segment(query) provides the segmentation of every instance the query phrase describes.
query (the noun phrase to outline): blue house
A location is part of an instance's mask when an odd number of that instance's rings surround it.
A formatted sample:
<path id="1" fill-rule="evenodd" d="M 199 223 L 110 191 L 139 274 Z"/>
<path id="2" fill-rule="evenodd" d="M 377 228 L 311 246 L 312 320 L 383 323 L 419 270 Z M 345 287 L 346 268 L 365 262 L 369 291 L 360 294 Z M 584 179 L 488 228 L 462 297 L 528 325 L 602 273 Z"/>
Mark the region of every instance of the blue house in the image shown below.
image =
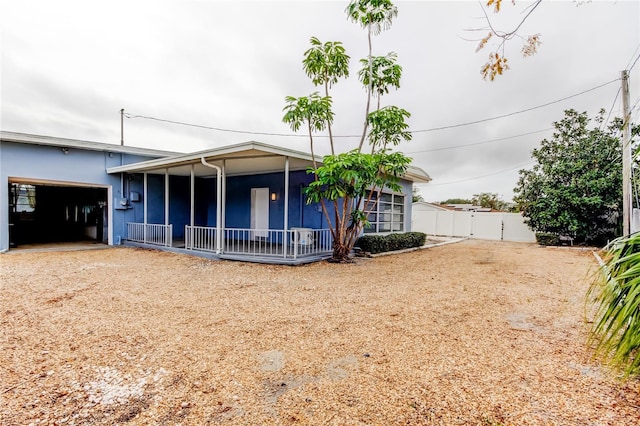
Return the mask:
<path id="1" fill-rule="evenodd" d="M 332 249 L 331 235 L 319 204 L 306 204 L 303 191 L 314 177 L 305 171 L 313 164 L 309 154 L 252 141 L 230 146 L 185 154 L 99 143 L 2 132 L 0 140 L 1 192 L 2 206 L 0 216 L 0 250 L 8 250 L 13 245 L 53 241 L 88 240 L 112 245 L 127 244 L 195 254 L 207 257 L 281 263 L 302 263 L 330 257 Z M 371 226 L 364 232 L 406 232 L 411 228 L 412 182 L 429 182 L 429 176 L 419 168 L 411 168 L 401 181 L 402 193 L 381 192 L 377 211 L 370 216 Z"/>

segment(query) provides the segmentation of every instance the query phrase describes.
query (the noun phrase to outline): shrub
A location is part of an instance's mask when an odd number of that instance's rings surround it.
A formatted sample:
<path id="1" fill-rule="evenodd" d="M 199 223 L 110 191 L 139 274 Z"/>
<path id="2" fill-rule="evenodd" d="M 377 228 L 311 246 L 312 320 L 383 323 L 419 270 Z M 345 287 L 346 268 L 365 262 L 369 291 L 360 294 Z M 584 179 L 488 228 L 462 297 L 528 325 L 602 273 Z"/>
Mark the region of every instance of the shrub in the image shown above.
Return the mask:
<path id="1" fill-rule="evenodd" d="M 425 244 L 426 238 L 426 234 L 419 232 L 408 232 L 406 233 L 397 233 L 385 235 L 365 235 L 359 238 L 356 245 L 362 250 L 373 254 L 404 249 L 408 248 L 419 247 Z"/>
<path id="2" fill-rule="evenodd" d="M 553 233 L 543 232 L 539 232 L 535 234 L 537 243 L 544 246 L 556 246 L 560 245 L 560 239 L 558 235 Z"/>
<path id="3" fill-rule="evenodd" d="M 384 236 L 378 235 L 364 235 L 358 239 L 356 245 L 360 247 L 361 250 L 374 254 L 388 251 L 388 244 Z"/>

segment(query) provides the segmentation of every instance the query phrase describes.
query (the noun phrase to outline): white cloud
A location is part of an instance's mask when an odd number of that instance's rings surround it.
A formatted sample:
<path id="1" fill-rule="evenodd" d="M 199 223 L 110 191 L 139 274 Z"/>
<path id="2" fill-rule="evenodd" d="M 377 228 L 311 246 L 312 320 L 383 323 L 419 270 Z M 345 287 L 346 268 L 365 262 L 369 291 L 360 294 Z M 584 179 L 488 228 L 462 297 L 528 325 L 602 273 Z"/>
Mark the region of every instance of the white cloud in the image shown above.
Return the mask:
<path id="1" fill-rule="evenodd" d="M 25 1 L 4 3 L 0 23 L 2 34 L 1 128 L 7 130 L 118 143 L 120 139 L 120 107 L 131 113 L 215 127 L 259 132 L 288 133 L 289 129 L 281 121 L 285 95 L 301 96 L 315 90 L 302 71 L 301 60 L 310 37 L 343 41 L 352 59 L 352 78 L 335 86 L 336 134 L 360 134 L 364 111 L 365 95 L 357 80 L 358 59 L 366 54 L 366 32 L 345 18 L 346 2 L 324 1 L 209 1 Z M 519 55 L 520 41 L 514 38 L 506 48 L 512 69 L 492 83 L 483 81 L 479 72 L 488 52 L 474 53 L 476 42 L 484 33 L 464 30 L 487 25 L 477 2 L 421 2 L 398 2 L 399 15 L 392 29 L 374 38 L 374 54 L 396 51 L 404 71 L 401 89 L 383 100 L 410 110 L 413 131 L 463 123 L 514 112 L 566 97 L 615 79 L 628 64 L 639 42 L 640 3 L 634 1 L 592 2 L 578 6 L 573 2 L 543 2 L 521 29 L 523 34 L 541 33 L 543 43 L 537 55 L 523 60 Z M 481 191 L 496 192 L 510 198 L 518 177 L 515 167 L 530 160 L 529 152 L 549 133 L 542 132 L 502 141 L 440 151 L 428 151 L 437 148 L 479 142 L 550 128 L 552 121 L 561 120 L 563 109 L 573 108 L 594 114 L 601 108 L 610 108 L 619 86 L 615 83 L 584 95 L 530 112 L 473 125 L 416 134 L 406 150 L 434 179 L 433 184 L 423 186 L 422 195 L 429 200 L 468 196 Z M 255 139 L 298 149 L 307 149 L 306 139 L 219 132 L 139 119 L 125 120 L 125 141 L 132 145 L 186 151 Z M 515 8 L 507 1 L 499 15 L 488 13 L 493 22 L 502 28 L 512 28 L 529 2 L 518 1 Z M 636 64 L 631 77 L 632 101 L 637 100 L 640 64 Z M 353 146 L 355 139 L 340 139 L 348 146 Z"/>

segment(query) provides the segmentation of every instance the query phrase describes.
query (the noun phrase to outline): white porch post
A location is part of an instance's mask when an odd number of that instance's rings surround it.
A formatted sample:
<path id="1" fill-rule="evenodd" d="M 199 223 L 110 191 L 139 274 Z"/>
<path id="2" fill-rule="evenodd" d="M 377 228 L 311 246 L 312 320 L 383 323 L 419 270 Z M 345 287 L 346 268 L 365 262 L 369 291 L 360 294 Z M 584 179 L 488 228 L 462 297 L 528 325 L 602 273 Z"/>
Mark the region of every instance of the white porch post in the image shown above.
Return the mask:
<path id="1" fill-rule="evenodd" d="M 165 170 L 165 201 L 164 199 L 165 205 L 165 225 L 169 225 L 169 170 L 167 167 Z"/>
<path id="2" fill-rule="evenodd" d="M 226 226 L 226 159 L 222 161 L 221 175 L 222 185 L 222 202 L 221 200 L 222 205 L 221 220 L 220 224 L 221 230 L 221 239 L 220 237 L 221 245 L 221 250 L 225 245 L 225 241 L 226 236 L 224 230 Z"/>
<path id="3" fill-rule="evenodd" d="M 194 234 L 194 229 L 193 229 L 195 218 L 195 177 L 194 164 L 191 164 L 190 177 L 190 221 L 189 232 L 185 234 L 185 248 L 189 249 L 193 248 L 194 244 L 193 238 Z"/>
<path id="4" fill-rule="evenodd" d="M 287 248 L 288 226 L 288 214 L 289 192 L 289 158 L 287 155 L 285 158 L 284 181 L 284 221 L 283 244 L 283 254 L 286 259 L 287 253 Z"/>
<path id="5" fill-rule="evenodd" d="M 195 179 L 194 164 L 191 165 L 190 176 L 190 226 L 194 226 L 195 214 Z"/>
<path id="6" fill-rule="evenodd" d="M 147 242 L 147 227 L 148 205 L 148 173 L 144 171 L 143 176 L 143 242 Z"/>
<path id="7" fill-rule="evenodd" d="M 216 192 L 217 197 L 216 204 L 216 251 L 218 254 L 222 252 L 221 237 L 222 239 L 222 228 L 221 230 L 222 222 L 222 174 L 220 169 L 218 169 Z"/>
<path id="8" fill-rule="evenodd" d="M 165 171 L 165 227 L 166 225 L 165 232 L 165 246 L 171 246 L 172 236 L 172 227 L 170 226 L 169 215 L 169 173 L 169 168 L 166 168 Z"/>

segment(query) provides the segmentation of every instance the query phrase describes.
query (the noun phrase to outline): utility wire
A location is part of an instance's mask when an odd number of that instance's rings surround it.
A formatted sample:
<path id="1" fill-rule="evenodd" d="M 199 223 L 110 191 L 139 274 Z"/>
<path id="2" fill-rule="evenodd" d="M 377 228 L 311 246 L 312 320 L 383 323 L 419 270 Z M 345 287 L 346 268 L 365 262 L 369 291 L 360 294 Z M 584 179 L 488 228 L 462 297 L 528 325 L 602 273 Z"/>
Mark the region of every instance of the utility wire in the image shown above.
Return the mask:
<path id="1" fill-rule="evenodd" d="M 633 53 L 632 52 L 631 58 L 628 63 L 625 69 L 630 70 L 630 68 L 629 66 L 633 60 L 633 58 L 635 55 L 640 49 L 640 42 L 636 47 Z M 635 58 L 637 59 L 633 62 L 635 66 L 635 62 L 639 59 Z"/>
<path id="2" fill-rule="evenodd" d="M 451 125 L 411 131 L 412 134 L 436 131 L 472 125 L 508 117 L 538 109 L 564 101 L 590 92 L 606 86 L 619 80 L 618 78 L 575 94 L 560 99 L 536 106 L 521 110 L 501 115 L 473 121 Z M 305 135 L 265 132 L 249 131 L 216 127 L 196 124 L 147 116 L 124 113 L 124 117 L 131 119 L 138 118 L 179 125 L 231 133 L 246 134 L 268 136 L 291 137 L 309 137 Z M 334 137 L 347 138 L 359 138 L 363 135 L 334 135 Z M 314 135 L 314 137 L 322 137 L 327 138 L 329 135 Z"/>
<path id="3" fill-rule="evenodd" d="M 471 125 L 493 120 L 507 117 L 519 114 L 541 108 L 567 100 L 587 93 L 598 89 L 608 85 L 615 82 L 619 81 L 619 77 L 615 79 L 592 88 L 573 95 L 569 96 L 537 106 L 514 112 L 493 117 L 469 122 L 453 125 L 421 130 L 412 131 L 411 133 L 427 132 Z"/>
<path id="4" fill-rule="evenodd" d="M 487 144 L 496 142 L 515 138 L 553 130 L 555 128 L 551 127 L 549 128 L 543 129 L 521 134 L 515 135 L 478 142 L 473 143 L 450 146 L 438 148 L 428 149 L 424 150 L 408 151 L 403 150 L 404 153 L 410 154 L 440 151 L 461 148 L 472 146 Z"/>
<path id="5" fill-rule="evenodd" d="M 448 182 L 438 183 L 432 184 L 434 183 L 429 183 L 429 187 L 447 185 L 461 183 L 475 180 L 506 172 L 517 169 L 533 163 L 536 161 L 528 161 L 528 162 L 506 169 L 475 177 L 461 180 Z"/>
<path id="6" fill-rule="evenodd" d="M 602 122 L 600 128 L 599 126 L 599 130 L 601 130 L 605 128 L 609 121 L 610 117 L 620 93 L 622 88 L 620 87 L 619 87 L 616 94 L 613 102 L 609 111 L 607 118 L 604 122 Z"/>
<path id="7" fill-rule="evenodd" d="M 634 63 L 630 66 L 632 67 L 628 67 L 628 71 L 631 71 L 636 64 L 640 58 L 640 54 L 638 54 L 638 55 L 633 62 Z"/>

